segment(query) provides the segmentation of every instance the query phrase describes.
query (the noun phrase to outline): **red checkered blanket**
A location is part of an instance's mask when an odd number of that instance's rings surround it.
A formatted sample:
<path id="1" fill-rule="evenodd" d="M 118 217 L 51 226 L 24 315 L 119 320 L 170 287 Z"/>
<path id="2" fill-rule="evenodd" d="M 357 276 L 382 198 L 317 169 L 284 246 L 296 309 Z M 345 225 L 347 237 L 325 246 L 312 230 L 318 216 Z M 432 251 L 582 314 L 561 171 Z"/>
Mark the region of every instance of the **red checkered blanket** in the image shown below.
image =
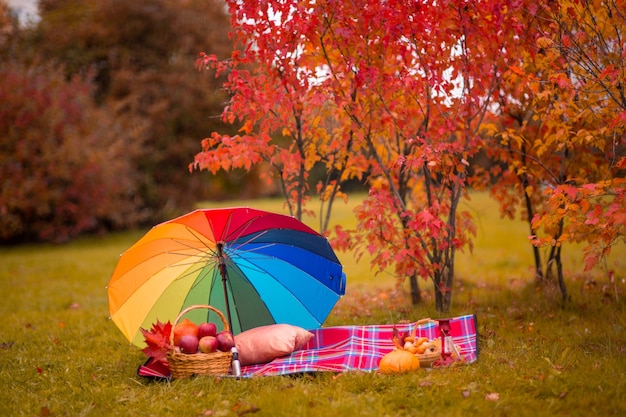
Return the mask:
<path id="1" fill-rule="evenodd" d="M 264 376 L 323 371 L 338 372 L 355 370 L 366 371 L 377 370 L 382 357 L 394 348 L 392 337 L 394 325 L 366 325 L 364 326 L 343 326 L 323 328 L 311 330 L 314 336 L 303 348 L 287 356 L 276 359 L 266 364 L 242 366 L 242 377 Z M 471 363 L 477 360 L 478 354 L 476 320 L 474 315 L 466 315 L 450 319 L 450 334 L 456 346 L 460 348 L 460 353 L 466 363 Z M 406 332 L 413 333 L 414 329 L 416 336 L 434 339 L 440 337 L 437 321 L 431 321 L 424 324 L 412 323 L 395 325 L 400 333 Z M 169 377 L 169 370 L 161 364 L 153 364 L 149 361 L 137 370 L 140 376 Z"/>
<path id="2" fill-rule="evenodd" d="M 392 339 L 393 325 L 369 325 L 367 326 L 345 326 L 322 328 L 310 331 L 315 335 L 302 349 L 284 357 L 276 359 L 269 363 L 242 367 L 242 376 L 280 375 L 293 373 L 326 371 L 339 372 L 354 370 L 371 371 L 378 369 L 379 363 L 383 356 L 394 348 Z M 478 356 L 476 324 L 474 315 L 467 315 L 450 319 L 450 335 L 457 346 L 466 364 L 476 361 Z M 437 322 L 431 322 L 417 326 L 416 333 L 417 337 L 426 337 L 432 340 L 440 336 Z M 416 323 L 394 325 L 400 333 L 407 332 L 412 333 L 416 326 Z"/>

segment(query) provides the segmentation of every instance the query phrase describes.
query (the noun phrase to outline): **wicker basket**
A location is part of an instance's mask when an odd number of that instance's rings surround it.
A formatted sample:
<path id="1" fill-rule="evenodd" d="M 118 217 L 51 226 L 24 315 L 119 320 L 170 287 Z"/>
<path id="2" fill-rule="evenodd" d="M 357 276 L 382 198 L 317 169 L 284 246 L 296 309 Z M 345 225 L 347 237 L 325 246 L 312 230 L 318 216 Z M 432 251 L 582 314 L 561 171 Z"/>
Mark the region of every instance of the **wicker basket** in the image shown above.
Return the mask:
<path id="1" fill-rule="evenodd" d="M 416 355 L 420 363 L 420 367 L 423 368 L 431 368 L 436 361 L 441 359 L 441 355 L 440 351 L 435 353 L 431 353 L 417 354 Z"/>
<path id="2" fill-rule="evenodd" d="M 442 345 L 438 344 L 438 350 L 431 352 L 426 352 L 422 354 L 415 354 L 419 360 L 421 368 L 431 368 L 436 361 L 441 359 L 441 346 Z M 416 337 L 417 333 L 417 329 L 419 325 L 424 324 L 430 322 L 437 322 L 429 318 L 425 318 L 427 319 L 422 319 L 417 322 L 413 330 L 413 336 Z"/>
<path id="3" fill-rule="evenodd" d="M 218 351 L 210 353 L 201 353 L 189 354 L 181 353 L 176 347 L 168 352 L 167 358 L 170 370 L 171 377 L 175 379 L 187 378 L 193 375 L 208 375 L 212 376 L 227 375 L 230 369 L 232 360 L 232 352 L 224 352 Z M 225 317 L 220 311 L 209 305 L 194 305 L 180 312 L 173 324 L 172 328 L 176 325 L 183 315 L 192 310 L 202 308 L 214 311 L 220 318 L 224 325 L 224 330 L 230 330 Z M 173 339 L 174 335 L 172 330 L 170 337 L 170 344 L 174 346 Z"/>

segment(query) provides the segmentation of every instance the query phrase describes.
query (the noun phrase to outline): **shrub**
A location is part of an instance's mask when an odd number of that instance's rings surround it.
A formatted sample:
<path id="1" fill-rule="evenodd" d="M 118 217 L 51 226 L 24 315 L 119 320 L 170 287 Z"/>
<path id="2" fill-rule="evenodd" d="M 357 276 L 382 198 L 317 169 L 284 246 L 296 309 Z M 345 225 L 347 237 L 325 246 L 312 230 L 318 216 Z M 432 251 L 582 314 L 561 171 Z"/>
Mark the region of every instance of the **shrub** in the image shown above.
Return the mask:
<path id="1" fill-rule="evenodd" d="M 133 177 L 135 173 L 130 163 L 134 150 L 139 144 L 113 118 L 107 110 L 96 106 L 92 98 L 93 83 L 88 79 L 73 77 L 69 82 L 65 79 L 63 69 L 45 65 L 27 66 L 13 62 L 0 65 L 0 176 L 2 183 L 0 194 L 0 240 L 10 242 L 28 240 L 63 241 L 82 232 L 124 227 L 134 225 L 139 219 L 135 212 L 138 203 L 134 198 L 135 193 Z"/>

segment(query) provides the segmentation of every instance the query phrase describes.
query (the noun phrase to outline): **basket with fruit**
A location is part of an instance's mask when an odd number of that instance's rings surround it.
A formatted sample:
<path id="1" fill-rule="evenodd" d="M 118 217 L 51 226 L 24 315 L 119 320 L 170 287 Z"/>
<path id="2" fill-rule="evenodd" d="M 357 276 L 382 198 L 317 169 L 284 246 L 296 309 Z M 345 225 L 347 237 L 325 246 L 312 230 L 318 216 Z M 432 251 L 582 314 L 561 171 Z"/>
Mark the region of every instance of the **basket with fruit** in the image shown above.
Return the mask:
<path id="1" fill-rule="evenodd" d="M 185 378 L 194 375 L 207 375 L 216 376 L 229 374 L 232 358 L 231 349 L 235 346 L 233 336 L 230 330 L 226 319 L 220 311 L 209 305 L 194 305 L 180 312 L 173 324 L 173 328 L 170 335 L 170 344 L 171 348 L 167 353 L 167 361 L 169 365 L 171 377 L 175 379 Z M 180 319 L 189 311 L 200 308 L 209 309 L 216 313 L 223 323 L 224 330 L 217 334 L 215 323 L 204 323 L 197 325 L 186 319 L 179 323 Z"/>
<path id="2" fill-rule="evenodd" d="M 437 365 L 446 365 L 456 362 L 464 362 L 458 347 L 447 333 L 448 329 L 444 330 L 443 323 L 447 323 L 447 319 L 435 320 L 427 318 L 416 322 L 412 335 L 404 335 L 404 337 L 397 336 L 402 347 L 417 356 L 422 368 L 428 368 Z M 425 337 L 417 337 L 417 330 L 420 325 L 429 322 L 438 322 L 440 337 L 432 340 Z M 442 344 L 444 337 L 446 341 L 445 353 Z"/>
<path id="3" fill-rule="evenodd" d="M 446 340 L 446 354 L 443 353 L 442 344 L 443 337 L 430 340 L 426 337 L 417 337 L 417 329 L 419 325 L 430 322 L 435 320 L 427 319 L 423 319 L 416 322 L 412 335 L 407 332 L 401 334 L 394 325 L 392 338 L 394 345 L 394 349 L 383 357 L 380 363 L 379 370 L 383 373 L 396 373 L 410 371 L 422 368 L 426 368 L 463 362 L 463 359 L 459 352 L 459 348 L 454 343 L 452 339 L 449 335 L 445 336 Z"/>
<path id="4" fill-rule="evenodd" d="M 426 337 L 417 337 L 417 330 L 420 325 L 433 321 L 430 319 L 423 319 L 416 322 L 412 335 L 404 335 L 404 337 L 396 336 L 400 338 L 399 342 L 405 350 L 407 350 L 418 357 L 421 369 L 431 367 L 437 360 L 441 359 L 441 343 L 439 339 L 430 340 Z"/>

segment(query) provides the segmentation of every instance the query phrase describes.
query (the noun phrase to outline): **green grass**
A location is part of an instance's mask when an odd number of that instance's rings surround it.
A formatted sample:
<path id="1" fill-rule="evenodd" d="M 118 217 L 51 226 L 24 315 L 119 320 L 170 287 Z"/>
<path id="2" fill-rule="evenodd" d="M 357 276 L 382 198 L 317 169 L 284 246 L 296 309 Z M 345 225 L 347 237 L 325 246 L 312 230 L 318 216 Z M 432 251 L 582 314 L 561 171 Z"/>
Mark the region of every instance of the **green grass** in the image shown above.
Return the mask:
<path id="1" fill-rule="evenodd" d="M 532 283 L 530 248 L 524 243 L 525 225 L 499 219 L 485 195 L 477 195 L 469 204 L 479 215 L 479 235 L 474 253 L 462 255 L 458 260 L 452 314 L 477 313 L 481 348 L 479 362 L 466 366 L 389 377 L 370 372 L 257 378 L 248 380 L 197 378 L 157 384 L 136 376 L 136 370 L 144 355 L 128 343 L 109 319 L 106 285 L 120 254 L 144 233 L 134 232 L 79 239 L 63 246 L 33 245 L 0 248 L 0 416 L 232 416 L 243 415 L 272 416 L 411 416 L 424 414 L 447 416 L 625 415 L 626 411 L 626 324 L 624 248 L 617 248 L 606 266 L 616 271 L 617 283 L 611 287 L 602 268 L 587 274 L 581 273 L 579 249 L 566 250 L 567 278 L 572 301 L 562 308 L 553 294 L 536 290 Z M 371 276 L 368 265 L 356 264 L 349 255 L 340 254 L 348 276 L 348 291 L 329 318 L 328 325 L 387 323 L 436 315 L 432 301 L 416 308 L 407 304 L 389 276 Z M 336 219 L 347 225 L 354 221 L 350 205 L 339 204 Z M 280 212 L 281 202 L 266 200 L 247 204 Z M 421 285 L 427 296 L 431 288 L 425 280 Z M 498 400 L 487 399 L 495 392 Z"/>

